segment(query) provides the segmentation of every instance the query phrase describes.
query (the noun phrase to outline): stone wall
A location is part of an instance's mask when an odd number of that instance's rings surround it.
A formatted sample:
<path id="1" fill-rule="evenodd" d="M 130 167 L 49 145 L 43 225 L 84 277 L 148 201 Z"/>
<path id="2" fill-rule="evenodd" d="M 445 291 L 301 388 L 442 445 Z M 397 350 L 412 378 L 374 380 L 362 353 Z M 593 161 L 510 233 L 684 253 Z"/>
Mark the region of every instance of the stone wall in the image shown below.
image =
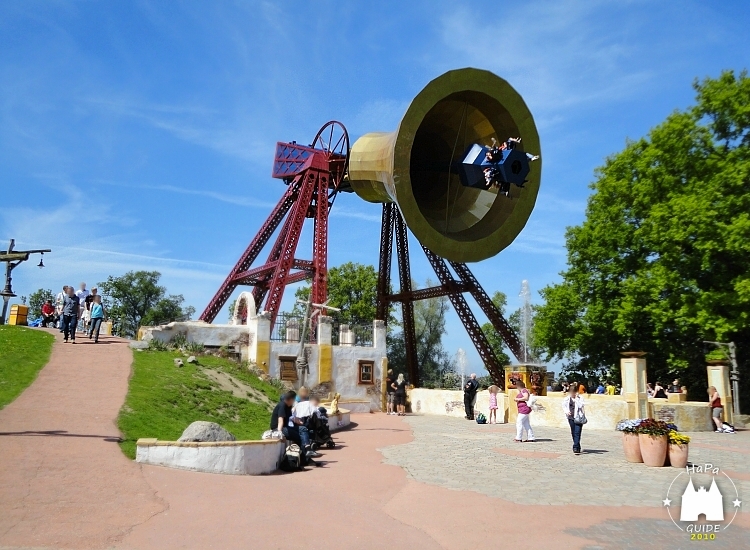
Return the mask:
<path id="1" fill-rule="evenodd" d="M 285 442 L 276 440 L 216 442 L 193 442 L 159 441 L 155 439 L 138 439 L 137 444 L 136 461 L 142 463 L 203 472 L 239 475 L 258 475 L 269 474 L 277 470 L 285 449 Z"/>
<path id="2" fill-rule="evenodd" d="M 706 403 L 694 402 L 669 402 L 665 399 L 653 399 L 649 400 L 649 416 L 676 424 L 681 431 L 712 431 L 712 427 L 709 408 Z M 416 414 L 439 415 L 461 417 L 465 415 L 463 401 L 463 391 L 454 390 L 436 390 L 420 388 L 410 390 L 411 411 Z M 619 421 L 628 417 L 628 404 L 623 396 L 613 395 L 586 394 L 584 398 L 587 420 L 586 429 L 614 430 Z M 561 392 L 551 392 L 544 396 L 537 397 L 537 401 L 544 409 L 532 412 L 531 421 L 533 425 L 561 428 L 568 428 L 567 418 L 561 408 L 565 394 Z M 498 394 L 498 422 L 506 422 L 515 423 L 517 416 L 517 408 L 513 399 L 518 390 L 509 390 L 508 394 L 502 393 Z M 489 409 L 489 391 L 483 390 L 478 393 L 475 404 L 475 411 L 488 415 Z"/>

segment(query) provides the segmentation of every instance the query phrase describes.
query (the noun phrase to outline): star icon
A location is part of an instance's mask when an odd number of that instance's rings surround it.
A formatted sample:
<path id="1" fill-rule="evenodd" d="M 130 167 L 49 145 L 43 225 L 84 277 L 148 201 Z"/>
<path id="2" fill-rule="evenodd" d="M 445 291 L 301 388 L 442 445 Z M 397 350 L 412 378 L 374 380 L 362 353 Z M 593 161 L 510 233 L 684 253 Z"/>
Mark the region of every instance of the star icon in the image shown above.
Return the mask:
<path id="1" fill-rule="evenodd" d="M 671 504 L 671 500 L 668 498 L 667 498 L 663 500 L 663 505 L 669 507 Z"/>
<path id="2" fill-rule="evenodd" d="M 735 499 L 733 502 L 734 507 L 740 507 L 741 503 L 742 502 L 738 499 Z"/>

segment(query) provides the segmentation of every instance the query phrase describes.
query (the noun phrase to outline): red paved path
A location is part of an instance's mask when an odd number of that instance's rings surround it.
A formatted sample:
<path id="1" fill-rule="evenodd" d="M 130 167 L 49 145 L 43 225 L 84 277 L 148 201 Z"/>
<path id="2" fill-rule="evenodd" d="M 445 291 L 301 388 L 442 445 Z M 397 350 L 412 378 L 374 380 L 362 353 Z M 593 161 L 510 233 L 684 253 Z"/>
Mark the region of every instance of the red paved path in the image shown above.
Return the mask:
<path id="1" fill-rule="evenodd" d="M 378 447 L 408 442 L 412 434 L 401 419 L 380 414 L 355 416 L 356 428 L 336 435 L 343 447 L 326 453 L 327 467 L 297 473 L 261 477 L 213 475 L 139 465 L 126 459 L 112 439 L 118 435 L 114 420 L 125 396 L 132 355 L 126 344 L 111 337 L 104 345 L 55 343 L 51 360 L 31 387 L 0 413 L 0 547 L 99 548 L 138 549 L 192 548 L 202 549 L 323 547 L 327 549 L 412 548 L 479 548 L 492 545 L 543 548 L 578 548 L 595 542 L 563 533 L 565 529 L 590 527 L 607 519 L 654 518 L 655 508 L 617 508 L 524 506 L 466 491 L 454 491 L 409 480 L 401 468 L 382 464 Z M 34 434 L 59 429 L 59 435 Z M 440 460 L 440 456 L 425 456 L 424 460 Z M 562 474 L 561 483 L 574 483 Z"/>

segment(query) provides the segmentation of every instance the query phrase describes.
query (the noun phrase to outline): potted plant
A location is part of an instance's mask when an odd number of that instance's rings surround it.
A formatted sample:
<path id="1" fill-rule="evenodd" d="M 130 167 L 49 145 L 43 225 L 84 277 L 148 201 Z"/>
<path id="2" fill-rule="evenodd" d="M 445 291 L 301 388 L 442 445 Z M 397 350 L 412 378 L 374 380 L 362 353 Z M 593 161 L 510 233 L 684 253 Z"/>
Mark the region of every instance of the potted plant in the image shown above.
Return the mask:
<path id="1" fill-rule="evenodd" d="M 670 430 L 670 426 L 665 422 L 656 420 L 649 418 L 641 421 L 637 429 L 641 453 L 644 464 L 654 467 L 661 467 L 665 465 L 668 448 L 668 437 Z"/>
<path id="2" fill-rule="evenodd" d="M 679 468 L 683 468 L 687 465 L 688 457 L 688 445 L 690 441 L 690 437 L 677 431 L 675 429 L 670 430 L 668 435 L 669 445 L 668 455 L 671 466 Z"/>
<path id="3" fill-rule="evenodd" d="M 641 453 L 638 432 L 638 427 L 641 421 L 640 419 L 630 420 L 625 419 L 618 422 L 616 429 L 622 432 L 623 436 L 623 449 L 627 462 L 642 463 L 643 461 Z"/>

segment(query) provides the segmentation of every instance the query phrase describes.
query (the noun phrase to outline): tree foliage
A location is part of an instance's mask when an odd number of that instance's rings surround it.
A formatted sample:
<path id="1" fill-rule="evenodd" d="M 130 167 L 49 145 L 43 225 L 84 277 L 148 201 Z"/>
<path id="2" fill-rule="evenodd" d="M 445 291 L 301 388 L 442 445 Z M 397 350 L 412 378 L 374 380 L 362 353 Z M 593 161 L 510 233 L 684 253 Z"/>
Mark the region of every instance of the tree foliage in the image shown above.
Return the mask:
<path id="1" fill-rule="evenodd" d="M 624 150 L 608 158 L 604 166 L 597 170 L 583 223 L 566 231 L 568 265 L 561 283 L 546 287 L 541 293 L 546 301 L 536 315 L 536 336 L 552 358 L 565 359 L 569 370 L 585 373 L 604 367 L 617 367 L 620 350 L 647 351 L 650 377 L 679 376 L 691 386 L 693 396 L 705 394 L 704 340 L 736 341 L 747 389 L 750 333 L 750 77 L 727 70 L 718 78 L 696 81 L 697 103 L 690 109 L 675 112 L 641 139 L 627 143 Z"/>
<path id="2" fill-rule="evenodd" d="M 481 326 L 481 330 L 485 335 L 501 366 L 510 365 L 510 358 L 506 351 L 506 345 L 504 340 L 500 334 L 489 321 Z M 492 295 L 492 301 L 504 317 L 507 304 L 507 297 L 503 292 L 497 291 Z"/>
<path id="3" fill-rule="evenodd" d="M 371 326 L 373 321 L 376 317 L 377 303 L 377 287 L 378 273 L 374 266 L 348 262 L 340 266 L 329 268 L 328 273 L 328 305 L 341 309 L 340 313 L 329 309 L 328 315 L 332 317 L 336 323 L 342 324 Z M 294 295 L 298 300 L 307 301 L 310 293 L 310 285 L 298 287 Z M 302 314 L 305 306 L 296 303 L 293 313 Z"/>
<path id="4" fill-rule="evenodd" d="M 191 307 L 183 307 L 184 299 L 182 295 L 167 295 L 166 288 L 158 284 L 161 274 L 156 271 L 131 271 L 120 277 L 109 276 L 106 282 L 99 283 L 98 287 L 102 292 L 104 304 L 113 323 L 113 332 L 119 336 L 134 337 L 141 325 L 154 324 L 163 324 L 179 320 L 188 320 L 195 310 Z"/>
<path id="5" fill-rule="evenodd" d="M 48 300 L 52 300 L 54 305 L 55 296 L 51 290 L 47 289 L 41 289 L 41 288 L 36 291 L 31 293 L 29 296 L 29 319 L 35 319 L 41 317 L 41 309 L 43 304 Z"/>
<path id="6" fill-rule="evenodd" d="M 446 379 L 446 374 L 455 372 L 455 363 L 452 356 L 445 350 L 442 344 L 442 338 L 446 332 L 445 317 L 450 306 L 448 298 L 444 296 L 414 302 L 415 331 L 417 363 L 419 371 L 421 384 L 426 387 L 442 387 Z M 406 351 L 403 330 L 389 336 L 388 347 L 389 366 L 397 373 L 402 372 L 406 375 Z M 425 282 L 427 287 L 434 285 L 429 279 Z M 412 288 L 417 288 L 416 283 L 412 281 Z"/>

